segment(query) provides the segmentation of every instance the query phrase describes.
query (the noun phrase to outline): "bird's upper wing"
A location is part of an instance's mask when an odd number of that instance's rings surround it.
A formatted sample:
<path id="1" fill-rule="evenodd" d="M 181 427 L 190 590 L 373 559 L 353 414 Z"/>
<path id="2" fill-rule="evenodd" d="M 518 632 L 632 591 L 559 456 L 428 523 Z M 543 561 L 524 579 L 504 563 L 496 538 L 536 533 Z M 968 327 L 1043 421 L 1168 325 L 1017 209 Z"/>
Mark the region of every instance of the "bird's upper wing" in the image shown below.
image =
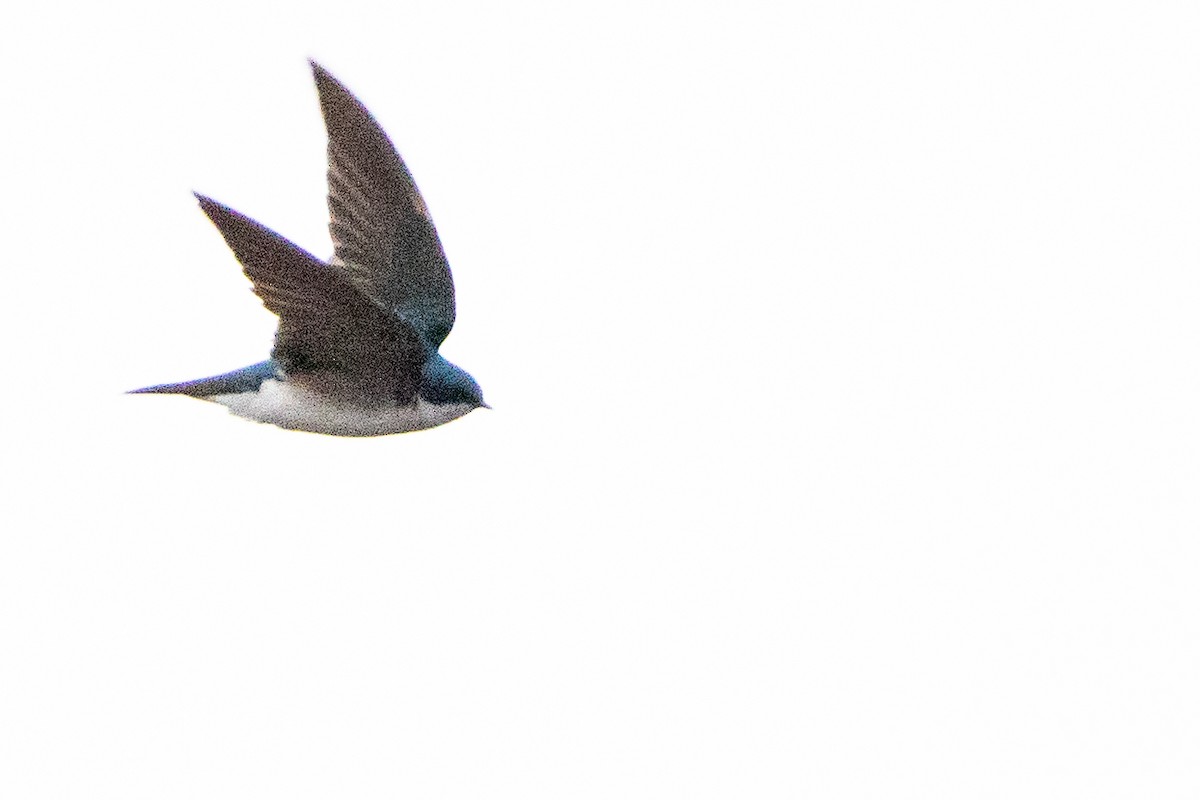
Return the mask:
<path id="1" fill-rule="evenodd" d="M 286 375 L 322 382 L 326 391 L 344 390 L 348 397 L 366 397 L 405 404 L 411 401 L 419 388 L 420 372 L 429 352 L 415 329 L 364 294 L 341 273 L 276 233 L 245 216 L 209 198 L 196 195 L 203 210 L 225 238 L 266 307 L 280 318 L 272 356 Z"/>
<path id="2" fill-rule="evenodd" d="M 353 282 L 386 308 L 394 311 L 415 325 L 431 347 L 437 348 L 452 328 L 455 317 L 454 287 L 449 266 L 432 220 L 412 176 L 385 133 L 361 103 L 330 74 L 313 61 L 312 66 L 328 136 L 328 169 L 330 229 L 335 251 L 331 264 L 347 273 Z"/>

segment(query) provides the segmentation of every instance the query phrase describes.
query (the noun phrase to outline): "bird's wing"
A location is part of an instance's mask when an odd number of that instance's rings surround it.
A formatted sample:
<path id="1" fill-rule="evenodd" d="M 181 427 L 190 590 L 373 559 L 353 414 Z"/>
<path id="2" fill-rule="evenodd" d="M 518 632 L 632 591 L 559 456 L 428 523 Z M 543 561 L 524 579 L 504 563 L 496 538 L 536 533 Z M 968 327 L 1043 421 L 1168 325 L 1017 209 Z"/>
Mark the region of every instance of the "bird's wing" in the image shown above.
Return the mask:
<path id="1" fill-rule="evenodd" d="M 455 317 L 454 287 L 449 266 L 432 220 L 412 176 L 390 140 L 368 111 L 346 88 L 315 62 L 311 63 L 328 136 L 328 169 L 330 230 L 336 253 L 330 263 L 346 272 L 354 283 L 383 306 L 415 324 L 431 347 L 437 348 L 452 328 Z"/>
<path id="2" fill-rule="evenodd" d="M 280 318 L 272 356 L 286 376 L 322 382 L 325 391 L 344 390 L 349 398 L 365 397 L 404 404 L 411 401 L 419 388 L 420 372 L 429 352 L 414 327 L 385 310 L 355 287 L 347 277 L 276 233 L 245 216 L 209 198 L 197 195 L 201 207 L 225 238 L 266 307 Z"/>

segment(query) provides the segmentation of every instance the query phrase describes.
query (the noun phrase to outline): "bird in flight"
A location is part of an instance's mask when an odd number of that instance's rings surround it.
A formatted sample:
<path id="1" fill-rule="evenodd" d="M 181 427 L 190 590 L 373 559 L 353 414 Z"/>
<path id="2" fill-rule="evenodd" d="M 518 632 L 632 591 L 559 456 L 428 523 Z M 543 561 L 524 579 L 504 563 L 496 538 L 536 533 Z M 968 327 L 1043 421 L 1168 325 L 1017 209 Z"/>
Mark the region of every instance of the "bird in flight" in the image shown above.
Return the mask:
<path id="1" fill-rule="evenodd" d="M 454 288 L 448 262 L 425 203 L 409 171 L 386 134 L 362 104 L 319 64 L 311 63 L 328 137 L 328 203 L 334 252 L 327 264 L 256 221 L 210 198 L 196 194 L 201 208 L 224 237 L 266 308 L 280 318 L 269 360 L 218 376 L 137 389 L 130 393 L 181 394 L 225 405 L 233 414 L 288 429 L 343 436 L 378 436 L 434 427 L 486 406 L 478 383 L 465 371 L 444 359 L 437 351 L 455 321 Z"/>

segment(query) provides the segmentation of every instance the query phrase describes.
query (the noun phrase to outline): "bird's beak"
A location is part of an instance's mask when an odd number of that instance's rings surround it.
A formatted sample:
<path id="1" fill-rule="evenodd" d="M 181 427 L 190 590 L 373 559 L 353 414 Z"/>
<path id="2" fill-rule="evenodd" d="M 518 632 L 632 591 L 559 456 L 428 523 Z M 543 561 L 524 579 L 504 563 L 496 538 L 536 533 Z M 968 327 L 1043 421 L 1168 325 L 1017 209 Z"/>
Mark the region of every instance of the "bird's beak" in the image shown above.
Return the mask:
<path id="1" fill-rule="evenodd" d="M 491 406 L 485 402 L 481 402 L 479 406 L 485 409 L 492 410 Z"/>

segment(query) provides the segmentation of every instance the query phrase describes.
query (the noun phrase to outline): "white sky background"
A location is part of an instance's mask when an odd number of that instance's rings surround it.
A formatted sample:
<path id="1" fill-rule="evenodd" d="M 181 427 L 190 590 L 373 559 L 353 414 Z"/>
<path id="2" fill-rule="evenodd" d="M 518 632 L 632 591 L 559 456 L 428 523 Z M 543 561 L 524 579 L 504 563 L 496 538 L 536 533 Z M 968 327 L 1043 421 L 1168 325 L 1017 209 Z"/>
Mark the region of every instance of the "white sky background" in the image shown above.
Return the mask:
<path id="1" fill-rule="evenodd" d="M 262 3 L 86 5 L 7 12 L 0 26 L 5 264 L 4 530 L 0 546 L 0 795 L 16 798 L 1056 798 L 1195 798 L 1200 791 L 1200 423 L 1200 69 L 1195 48 L 1200 12 L 1193 3 L 466 4 Z M 438 225 L 458 283 L 459 321 L 442 352 L 477 377 L 494 408 L 428 432 L 366 440 L 336 439 L 253 425 L 192 399 L 123 396 L 127 388 L 224 372 L 265 358 L 275 326 L 188 191 L 204 191 L 325 256 L 324 131 L 305 57 L 317 58 L 367 103 L 409 161 Z"/>

